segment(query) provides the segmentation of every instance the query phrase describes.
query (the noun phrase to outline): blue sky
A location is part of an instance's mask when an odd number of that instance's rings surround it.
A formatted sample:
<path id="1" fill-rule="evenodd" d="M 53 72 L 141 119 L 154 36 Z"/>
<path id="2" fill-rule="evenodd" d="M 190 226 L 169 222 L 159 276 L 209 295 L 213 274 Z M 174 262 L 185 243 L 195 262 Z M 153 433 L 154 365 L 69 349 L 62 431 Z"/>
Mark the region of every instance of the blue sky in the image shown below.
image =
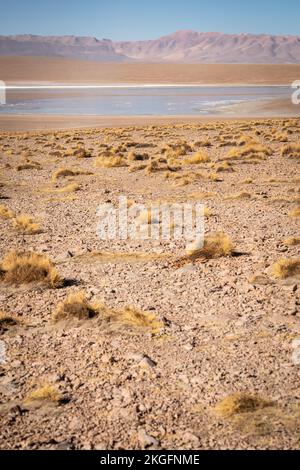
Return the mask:
<path id="1" fill-rule="evenodd" d="M 239 33 L 243 32 L 281 34 L 293 34 L 300 35 L 300 0 L 254 0 L 250 1 L 240 0 L 112 0 L 105 1 L 97 0 L 4 0 L 0 0 L 0 34 L 16 34 L 27 33 L 49 35 L 66 35 L 71 34 L 119 40 L 152 39 L 182 29 L 190 29 L 200 31 L 216 31 L 228 33 Z"/>

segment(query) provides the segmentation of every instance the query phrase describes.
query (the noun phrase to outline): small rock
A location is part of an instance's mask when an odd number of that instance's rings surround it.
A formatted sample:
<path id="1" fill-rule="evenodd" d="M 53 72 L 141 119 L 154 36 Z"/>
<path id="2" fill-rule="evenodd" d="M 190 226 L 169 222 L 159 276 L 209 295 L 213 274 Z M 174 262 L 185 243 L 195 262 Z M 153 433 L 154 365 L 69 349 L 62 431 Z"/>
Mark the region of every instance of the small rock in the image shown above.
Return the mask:
<path id="1" fill-rule="evenodd" d="M 154 438 L 146 433 L 145 429 L 141 428 L 138 431 L 138 439 L 141 445 L 145 448 L 152 446 L 158 447 L 157 446 L 159 445 L 159 441 Z"/>
<path id="2" fill-rule="evenodd" d="M 140 361 L 138 365 L 143 368 L 153 368 L 158 364 L 149 357 L 147 356 L 143 356 L 145 357 Z"/>

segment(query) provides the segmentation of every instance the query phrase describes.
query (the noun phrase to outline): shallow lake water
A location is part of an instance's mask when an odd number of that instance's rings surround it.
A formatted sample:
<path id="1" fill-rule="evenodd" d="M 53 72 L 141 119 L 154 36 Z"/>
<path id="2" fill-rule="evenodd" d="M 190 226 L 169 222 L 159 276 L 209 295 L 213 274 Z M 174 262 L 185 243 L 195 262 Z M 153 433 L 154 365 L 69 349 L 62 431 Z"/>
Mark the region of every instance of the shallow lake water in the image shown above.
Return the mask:
<path id="1" fill-rule="evenodd" d="M 8 94 L 7 105 L 0 105 L 0 114 L 38 114 L 61 115 L 133 115 L 205 115 L 226 115 L 231 105 L 291 97 L 291 88 L 287 86 L 254 86 L 212 87 L 202 86 L 143 86 L 124 87 L 75 88 L 69 89 L 56 89 L 50 88 L 13 90 L 14 96 L 11 101 Z"/>

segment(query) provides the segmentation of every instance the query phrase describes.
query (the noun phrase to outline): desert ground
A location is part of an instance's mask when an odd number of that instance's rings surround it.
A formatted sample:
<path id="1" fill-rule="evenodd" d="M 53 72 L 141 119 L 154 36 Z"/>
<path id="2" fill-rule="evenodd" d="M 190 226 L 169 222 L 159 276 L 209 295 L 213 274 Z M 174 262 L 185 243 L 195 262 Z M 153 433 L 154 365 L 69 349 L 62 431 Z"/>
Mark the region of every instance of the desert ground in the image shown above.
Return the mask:
<path id="1" fill-rule="evenodd" d="M 231 85 L 289 85 L 300 77 L 300 65 L 282 64 L 273 65 L 269 64 L 172 64 L 160 63 L 156 64 L 144 63 L 103 63 L 62 58 L 42 57 L 17 57 L 1 56 L 0 61 L 0 79 L 10 84 L 29 82 L 42 82 L 94 84 L 114 84 L 118 83 L 133 84 L 156 83 L 168 84 Z"/>
<path id="2" fill-rule="evenodd" d="M 24 131 L 2 131 L 0 138 L 0 311 L 0 422 L 0 449 L 300 449 L 299 373 L 300 369 L 300 321 L 299 195 L 300 121 L 296 119 L 239 120 L 141 123 L 72 130 Z M 99 204 L 109 203 L 116 207 L 121 194 L 129 198 L 128 208 L 142 202 L 147 207 L 164 202 L 202 202 L 205 206 L 205 247 L 187 246 L 185 240 L 100 240 L 97 234 Z M 136 219 L 137 225 L 147 229 L 150 221 L 148 209 Z M 293 69 L 278 67 L 279 74 Z"/>

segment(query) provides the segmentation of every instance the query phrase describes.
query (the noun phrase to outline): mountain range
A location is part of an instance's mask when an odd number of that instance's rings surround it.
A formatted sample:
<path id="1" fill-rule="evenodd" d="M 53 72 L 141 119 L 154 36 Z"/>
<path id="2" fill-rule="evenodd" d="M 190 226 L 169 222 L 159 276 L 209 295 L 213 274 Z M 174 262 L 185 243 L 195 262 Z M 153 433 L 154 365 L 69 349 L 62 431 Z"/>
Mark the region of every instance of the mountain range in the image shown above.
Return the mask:
<path id="1" fill-rule="evenodd" d="M 227 63 L 285 63 L 289 64 L 300 63 L 300 36 L 285 36 L 242 34 L 205 33 L 185 30 L 152 40 L 138 41 L 123 41 L 115 42 L 108 39 L 98 39 L 94 37 L 68 36 L 39 36 L 30 34 L 9 36 L 0 36 L 0 56 L 33 56 L 62 57 L 78 59 L 83 59 L 102 62 L 140 62 Z"/>

